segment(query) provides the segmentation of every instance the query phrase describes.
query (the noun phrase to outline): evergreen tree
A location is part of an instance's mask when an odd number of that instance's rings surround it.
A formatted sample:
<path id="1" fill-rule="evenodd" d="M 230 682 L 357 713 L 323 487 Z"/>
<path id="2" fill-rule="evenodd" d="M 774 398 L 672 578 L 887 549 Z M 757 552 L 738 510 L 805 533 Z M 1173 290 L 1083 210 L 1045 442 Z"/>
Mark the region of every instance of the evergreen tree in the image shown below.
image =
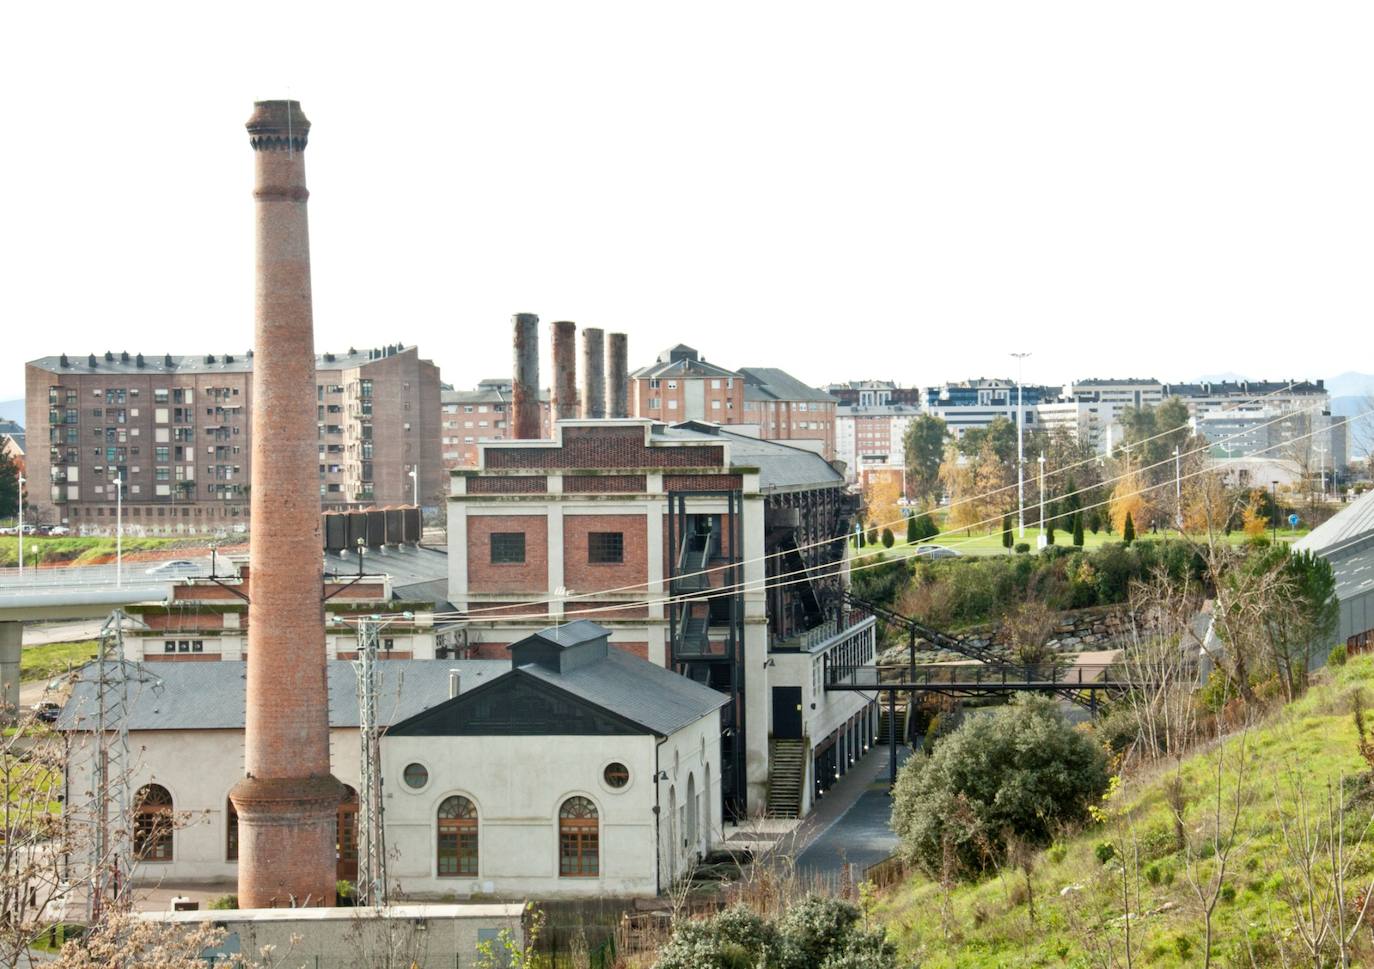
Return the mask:
<path id="1" fill-rule="evenodd" d="M 1130 512 L 1127 512 L 1124 522 L 1122 536 L 1124 545 L 1129 546 L 1135 540 L 1135 526 Z"/>
<path id="2" fill-rule="evenodd" d="M 882 545 L 888 549 L 892 548 L 895 542 L 895 537 L 890 527 L 884 527 L 881 536 Z"/>
<path id="3" fill-rule="evenodd" d="M 1014 542 L 1011 515 L 1008 513 L 1003 515 L 1002 528 L 1002 546 L 1009 551 L 1013 548 Z"/>
<path id="4" fill-rule="evenodd" d="M 1087 521 L 1087 527 L 1093 534 L 1097 534 L 1102 526 L 1102 517 L 1099 511 L 1095 509 L 1089 513 Z"/>
<path id="5" fill-rule="evenodd" d="M 1045 530 L 1046 544 L 1051 546 L 1055 544 L 1055 530 L 1053 517 L 1046 522 Z"/>
<path id="6" fill-rule="evenodd" d="M 18 482 L 19 471 L 16 460 L 0 446 L 0 518 L 7 519 L 17 517 L 20 497 Z"/>
<path id="7" fill-rule="evenodd" d="M 879 542 L 879 534 L 876 522 L 870 522 L 867 534 L 867 543 L 871 546 L 877 546 Z"/>
<path id="8" fill-rule="evenodd" d="M 913 515 L 907 518 L 907 543 L 914 544 L 919 541 L 921 537 L 920 530 L 920 520 L 919 516 Z"/>
<path id="9" fill-rule="evenodd" d="M 1074 513 L 1073 524 L 1073 544 L 1079 548 L 1083 547 L 1085 538 L 1084 534 L 1083 515 L 1080 511 Z"/>

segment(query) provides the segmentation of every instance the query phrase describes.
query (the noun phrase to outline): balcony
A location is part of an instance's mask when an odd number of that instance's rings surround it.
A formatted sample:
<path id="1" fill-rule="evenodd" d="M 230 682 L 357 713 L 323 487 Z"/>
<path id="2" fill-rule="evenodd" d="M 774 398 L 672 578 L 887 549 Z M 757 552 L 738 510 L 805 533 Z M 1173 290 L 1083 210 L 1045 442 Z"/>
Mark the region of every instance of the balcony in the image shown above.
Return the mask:
<path id="1" fill-rule="evenodd" d="M 874 617 L 860 610 L 847 609 L 838 613 L 812 627 L 786 638 L 770 635 L 770 651 L 814 653 L 824 652 L 837 642 L 875 624 Z"/>

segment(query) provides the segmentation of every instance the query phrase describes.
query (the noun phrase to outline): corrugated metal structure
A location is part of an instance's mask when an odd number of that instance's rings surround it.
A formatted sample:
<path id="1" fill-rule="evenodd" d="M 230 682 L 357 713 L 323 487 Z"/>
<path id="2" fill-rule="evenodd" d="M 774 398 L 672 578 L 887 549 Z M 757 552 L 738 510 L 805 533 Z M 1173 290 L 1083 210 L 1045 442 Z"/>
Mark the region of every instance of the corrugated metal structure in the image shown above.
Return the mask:
<path id="1" fill-rule="evenodd" d="M 1311 551 L 1330 562 L 1336 574 L 1340 613 L 1339 639 L 1352 648 L 1367 648 L 1374 645 L 1374 492 L 1369 492 L 1358 498 L 1331 519 L 1294 544 L 1294 549 Z"/>

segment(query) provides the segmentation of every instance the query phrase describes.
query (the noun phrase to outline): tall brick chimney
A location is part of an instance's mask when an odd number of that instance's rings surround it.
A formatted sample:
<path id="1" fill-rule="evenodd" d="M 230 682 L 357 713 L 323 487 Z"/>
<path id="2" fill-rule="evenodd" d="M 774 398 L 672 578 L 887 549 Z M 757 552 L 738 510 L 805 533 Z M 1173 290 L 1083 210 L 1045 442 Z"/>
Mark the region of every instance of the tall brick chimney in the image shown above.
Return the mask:
<path id="1" fill-rule="evenodd" d="M 248 641 L 245 776 L 230 792 L 239 821 L 238 899 L 242 908 L 334 905 L 336 877 L 335 821 L 343 789 L 330 771 L 321 548 L 312 309 L 304 154 L 310 125 L 296 101 L 258 101 L 247 126 L 255 158 L 255 215 L 256 261 L 250 562 L 252 575 Z"/>
<path id="2" fill-rule="evenodd" d="M 604 331 L 599 328 L 583 328 L 583 376 L 582 417 L 590 419 L 605 417 L 604 344 Z"/>
<path id="3" fill-rule="evenodd" d="M 516 439 L 541 439 L 542 424 L 539 401 L 538 328 L 538 315 L 522 313 L 512 316 L 514 357 L 512 399 L 512 436 Z"/>
<path id="4" fill-rule="evenodd" d="M 612 418 L 628 418 L 628 377 L 627 334 L 614 332 L 607 335 L 606 354 L 606 371 L 607 387 L 606 391 L 607 415 Z"/>
<path id="5" fill-rule="evenodd" d="M 570 321 L 557 321 L 551 325 L 551 335 L 553 362 L 553 420 L 575 419 L 578 415 L 576 369 L 576 324 Z"/>

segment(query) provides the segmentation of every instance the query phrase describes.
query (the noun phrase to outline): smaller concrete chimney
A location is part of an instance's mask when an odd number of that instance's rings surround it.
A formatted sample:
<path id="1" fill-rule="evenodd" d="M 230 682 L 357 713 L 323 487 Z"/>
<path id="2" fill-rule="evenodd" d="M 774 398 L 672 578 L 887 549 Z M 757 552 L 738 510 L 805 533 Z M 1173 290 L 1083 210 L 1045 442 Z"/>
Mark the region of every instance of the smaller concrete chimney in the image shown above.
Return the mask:
<path id="1" fill-rule="evenodd" d="M 522 313 L 512 317 L 514 354 L 511 427 L 512 437 L 516 439 L 537 439 L 541 437 L 541 420 L 538 396 L 539 388 L 538 343 L 538 315 Z"/>
<path id="2" fill-rule="evenodd" d="M 605 417 L 604 341 L 604 331 L 599 328 L 583 328 L 583 371 L 582 416 L 586 419 L 597 419 Z"/>
<path id="3" fill-rule="evenodd" d="M 576 367 L 576 324 L 569 321 L 558 321 L 551 324 L 551 336 L 554 373 L 552 391 L 553 420 L 573 419 L 578 417 Z"/>
<path id="4" fill-rule="evenodd" d="M 607 335 L 606 354 L 606 404 L 607 416 L 614 418 L 628 418 L 628 394 L 627 335 L 623 333 L 611 333 Z"/>
<path id="5" fill-rule="evenodd" d="M 448 670 L 448 695 L 450 699 L 458 696 L 460 692 L 461 680 L 460 670 L 455 669 Z"/>

